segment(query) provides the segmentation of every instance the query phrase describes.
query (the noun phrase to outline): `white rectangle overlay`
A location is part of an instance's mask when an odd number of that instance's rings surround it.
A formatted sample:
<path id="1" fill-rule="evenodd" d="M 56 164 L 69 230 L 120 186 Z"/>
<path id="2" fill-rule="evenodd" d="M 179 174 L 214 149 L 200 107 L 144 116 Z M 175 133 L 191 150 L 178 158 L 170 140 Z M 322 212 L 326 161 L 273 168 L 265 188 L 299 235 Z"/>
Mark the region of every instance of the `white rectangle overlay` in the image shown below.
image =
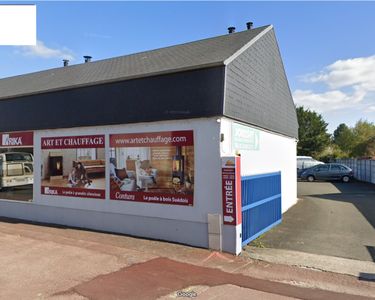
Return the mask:
<path id="1" fill-rule="evenodd" d="M 18 46 L 23 45 L 36 45 L 36 5 L 4 5 L 0 4 L 0 45 L 14 45 Z"/>

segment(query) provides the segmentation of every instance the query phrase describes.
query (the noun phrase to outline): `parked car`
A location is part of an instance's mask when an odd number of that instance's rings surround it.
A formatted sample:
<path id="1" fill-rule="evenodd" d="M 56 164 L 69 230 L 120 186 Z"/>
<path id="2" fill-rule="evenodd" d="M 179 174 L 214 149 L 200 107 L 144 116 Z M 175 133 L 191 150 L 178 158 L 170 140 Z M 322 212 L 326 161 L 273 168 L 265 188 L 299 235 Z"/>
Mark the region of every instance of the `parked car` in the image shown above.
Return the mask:
<path id="1" fill-rule="evenodd" d="M 311 182 L 315 180 L 341 180 L 344 182 L 349 182 L 353 177 L 353 172 L 350 168 L 345 165 L 336 163 L 330 163 L 328 164 L 320 164 L 305 170 L 301 174 L 301 179 Z"/>
<path id="2" fill-rule="evenodd" d="M 325 164 L 322 162 L 314 159 L 310 156 L 297 156 L 297 176 L 299 177 L 304 170 L 320 164 Z"/>

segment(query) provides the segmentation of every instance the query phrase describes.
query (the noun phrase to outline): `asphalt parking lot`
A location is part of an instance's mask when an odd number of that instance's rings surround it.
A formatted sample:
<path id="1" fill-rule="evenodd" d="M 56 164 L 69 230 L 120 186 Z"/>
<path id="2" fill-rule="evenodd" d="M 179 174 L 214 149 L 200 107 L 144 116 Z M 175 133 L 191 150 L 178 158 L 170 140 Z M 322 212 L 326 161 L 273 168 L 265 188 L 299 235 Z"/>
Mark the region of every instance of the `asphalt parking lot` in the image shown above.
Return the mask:
<path id="1" fill-rule="evenodd" d="M 298 203 L 285 213 L 281 224 L 267 233 L 257 240 L 258 245 L 270 248 L 300 251 L 315 254 L 334 256 L 365 261 L 375 261 L 375 185 L 358 182 L 345 183 L 337 182 L 298 182 Z"/>

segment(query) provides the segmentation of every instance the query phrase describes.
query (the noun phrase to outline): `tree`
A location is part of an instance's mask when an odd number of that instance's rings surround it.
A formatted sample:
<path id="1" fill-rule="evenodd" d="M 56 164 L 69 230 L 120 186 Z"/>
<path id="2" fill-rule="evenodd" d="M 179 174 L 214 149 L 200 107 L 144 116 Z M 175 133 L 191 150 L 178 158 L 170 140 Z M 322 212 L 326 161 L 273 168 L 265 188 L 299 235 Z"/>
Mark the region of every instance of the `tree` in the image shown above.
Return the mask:
<path id="1" fill-rule="evenodd" d="M 324 150 L 318 154 L 315 158 L 319 160 L 320 161 L 328 163 L 338 158 L 347 158 L 349 157 L 348 153 L 344 153 L 340 148 L 340 147 L 333 143 L 331 143 L 331 144 L 324 148 Z"/>
<path id="2" fill-rule="evenodd" d="M 375 135 L 372 137 L 367 141 L 364 153 L 364 156 L 369 157 L 375 158 Z"/>
<path id="3" fill-rule="evenodd" d="M 355 140 L 353 147 L 352 153 L 351 153 L 353 157 L 371 157 L 375 155 L 375 150 L 374 152 L 375 144 L 375 125 L 371 122 L 363 120 L 359 120 L 356 124 L 353 129 L 353 133 Z"/>
<path id="4" fill-rule="evenodd" d="M 344 157 L 371 157 L 375 156 L 375 125 L 372 123 L 365 120 L 359 120 L 354 127 L 351 128 L 344 124 L 340 124 L 334 132 L 333 137 L 333 141 L 335 146 L 341 150 Z M 337 157 L 342 157 L 338 151 L 337 153 Z"/>
<path id="5" fill-rule="evenodd" d="M 324 148 L 329 145 L 330 141 L 330 136 L 327 132 L 327 128 L 328 124 L 324 121 L 323 117 L 315 112 L 305 108 L 302 106 L 296 108 L 298 121 L 299 125 L 299 141 L 297 145 L 297 151 L 298 155 L 304 155 L 315 156 L 319 155 Z"/>
<path id="6" fill-rule="evenodd" d="M 361 119 L 356 124 L 353 129 L 353 132 L 356 137 L 358 140 L 358 142 L 362 142 L 368 140 L 373 137 L 375 136 L 375 124 L 371 122 L 366 121 Z"/>
<path id="7" fill-rule="evenodd" d="M 348 156 L 352 151 L 354 146 L 354 139 L 355 141 L 354 135 L 352 129 L 347 126 L 348 125 L 341 123 L 334 132 L 333 135 L 333 141 L 340 149 L 340 150 Z"/>

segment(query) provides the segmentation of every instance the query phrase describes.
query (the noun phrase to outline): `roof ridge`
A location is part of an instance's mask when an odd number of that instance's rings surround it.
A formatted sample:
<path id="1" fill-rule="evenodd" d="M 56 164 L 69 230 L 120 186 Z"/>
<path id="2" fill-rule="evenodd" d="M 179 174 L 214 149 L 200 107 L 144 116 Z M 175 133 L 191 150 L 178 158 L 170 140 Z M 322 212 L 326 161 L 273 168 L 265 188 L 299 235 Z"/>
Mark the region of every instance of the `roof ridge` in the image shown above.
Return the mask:
<path id="1" fill-rule="evenodd" d="M 143 51 L 125 55 L 118 56 L 101 60 L 98 61 L 100 61 L 119 58 L 124 56 L 128 56 L 140 54 L 148 52 L 152 52 L 157 51 L 164 49 L 173 48 L 171 47 L 185 46 L 189 44 L 193 44 L 195 43 L 207 41 L 227 36 L 233 36 L 245 33 L 246 32 L 254 32 L 255 30 L 264 29 L 273 25 L 266 25 L 260 27 L 249 29 L 251 30 L 245 30 L 228 34 L 224 34 L 212 37 L 205 38 L 188 42 L 184 42 L 184 43 L 167 46 Z"/>

